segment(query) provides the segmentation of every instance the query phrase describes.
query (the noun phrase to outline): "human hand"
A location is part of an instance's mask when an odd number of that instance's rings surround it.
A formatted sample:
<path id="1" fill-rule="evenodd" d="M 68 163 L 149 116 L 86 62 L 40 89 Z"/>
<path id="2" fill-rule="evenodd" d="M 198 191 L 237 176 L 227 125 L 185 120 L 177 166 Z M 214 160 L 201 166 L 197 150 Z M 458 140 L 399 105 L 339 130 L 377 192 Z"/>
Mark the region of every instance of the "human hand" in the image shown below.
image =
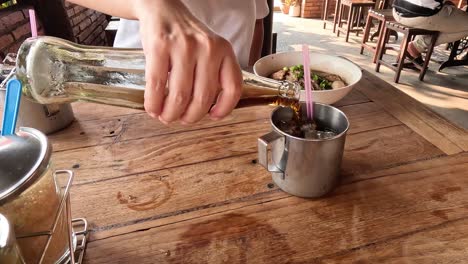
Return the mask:
<path id="1" fill-rule="evenodd" d="M 166 124 L 175 121 L 179 120 L 183 123 L 194 123 L 203 118 L 210 111 L 211 119 L 219 119 L 224 117 L 232 111 L 240 98 L 242 86 L 242 76 L 240 68 L 230 43 L 213 32 L 193 16 L 180 0 L 137 0 L 134 9 L 135 16 L 140 20 L 140 33 L 146 60 L 146 69 L 145 108 L 148 114 Z M 168 87 L 166 91 L 166 82 Z"/>

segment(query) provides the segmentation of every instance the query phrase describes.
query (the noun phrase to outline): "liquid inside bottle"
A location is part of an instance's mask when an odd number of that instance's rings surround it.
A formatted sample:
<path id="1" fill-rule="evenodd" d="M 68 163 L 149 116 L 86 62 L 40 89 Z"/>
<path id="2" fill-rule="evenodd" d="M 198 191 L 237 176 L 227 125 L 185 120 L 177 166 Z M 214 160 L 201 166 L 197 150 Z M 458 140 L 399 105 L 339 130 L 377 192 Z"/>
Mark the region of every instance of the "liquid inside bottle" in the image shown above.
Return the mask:
<path id="1" fill-rule="evenodd" d="M 79 100 L 133 108 L 143 108 L 145 80 L 145 58 L 142 50 L 84 46 L 60 39 L 51 37 L 39 37 L 26 40 L 19 49 L 16 68 L 16 76 L 23 84 L 23 94 L 29 99 L 42 104 L 60 104 Z M 244 81 L 241 99 L 236 107 L 270 104 L 289 106 L 298 112 L 300 86 L 290 82 L 274 80 L 257 76 L 244 71 L 243 76 Z"/>

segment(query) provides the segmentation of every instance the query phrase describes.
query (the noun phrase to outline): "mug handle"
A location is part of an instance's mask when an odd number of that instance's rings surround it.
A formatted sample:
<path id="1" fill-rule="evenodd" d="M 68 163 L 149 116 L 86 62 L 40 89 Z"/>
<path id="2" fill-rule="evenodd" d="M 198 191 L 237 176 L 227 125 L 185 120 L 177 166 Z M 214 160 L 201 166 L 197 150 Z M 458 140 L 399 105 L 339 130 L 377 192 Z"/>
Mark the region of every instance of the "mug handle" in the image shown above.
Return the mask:
<path id="1" fill-rule="evenodd" d="M 259 138 L 258 139 L 258 159 L 260 164 L 264 167 L 270 172 L 283 173 L 283 171 L 273 164 L 269 164 L 268 153 L 268 146 L 275 141 L 284 138 L 283 135 L 280 134 L 274 131 L 264 135 Z"/>

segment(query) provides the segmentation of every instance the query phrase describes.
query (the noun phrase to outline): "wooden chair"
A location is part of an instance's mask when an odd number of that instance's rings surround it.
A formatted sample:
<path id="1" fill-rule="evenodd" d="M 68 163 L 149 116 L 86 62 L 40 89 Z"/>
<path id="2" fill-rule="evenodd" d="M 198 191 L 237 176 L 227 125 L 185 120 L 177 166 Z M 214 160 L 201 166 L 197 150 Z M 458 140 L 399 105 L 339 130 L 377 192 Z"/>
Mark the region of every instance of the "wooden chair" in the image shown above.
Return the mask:
<path id="1" fill-rule="evenodd" d="M 363 54 L 364 49 L 369 50 L 373 55 L 373 63 L 376 63 L 378 54 L 377 47 L 381 47 L 381 43 L 383 39 L 383 28 L 387 20 L 388 21 L 394 21 L 392 9 L 388 9 L 376 10 L 369 10 L 366 22 L 362 41 L 361 46 L 360 54 Z M 373 19 L 376 19 L 378 22 L 378 37 L 376 45 L 374 46 L 367 44 L 368 39 L 369 41 L 370 30 L 372 26 Z M 394 33 L 394 35 L 397 40 L 398 35 Z M 372 35 L 371 41 L 373 37 Z"/>
<path id="2" fill-rule="evenodd" d="M 338 20 L 338 12 L 341 1 L 342 0 L 336 0 L 335 7 L 335 11 L 333 15 L 333 20 L 329 20 L 328 8 L 329 6 L 329 0 L 325 0 L 324 6 L 323 21 L 323 29 L 326 29 L 326 25 L 327 23 L 332 25 L 333 29 L 333 33 L 335 33 Z"/>
<path id="3" fill-rule="evenodd" d="M 358 28 L 361 23 L 361 18 L 364 8 L 370 9 L 375 7 L 375 2 L 368 0 L 342 0 L 340 6 L 339 11 L 337 33 L 338 38 L 341 32 L 346 34 L 345 41 L 348 42 L 350 32 L 356 32 L 357 37 L 362 28 Z M 348 15 L 346 24 L 346 28 L 342 26 L 343 22 L 342 19 L 345 7 L 348 8 Z M 352 27 L 355 23 L 357 27 Z"/>
<path id="4" fill-rule="evenodd" d="M 396 72 L 394 79 L 395 83 L 398 83 L 402 69 L 406 65 L 413 66 L 420 70 L 419 80 L 423 81 L 430 60 L 439 32 L 409 27 L 395 22 L 386 21 L 383 34 L 384 38 L 378 53 L 378 58 L 375 70 L 379 72 L 381 63 Z M 405 59 L 407 58 L 407 53 L 408 43 L 414 39 L 414 37 L 420 35 L 428 35 L 432 37 L 431 42 L 429 46 L 422 66 L 412 62 L 408 64 L 405 63 Z M 390 34 L 390 30 L 402 33 L 404 37 L 398 50 L 398 54 L 397 59 L 396 66 L 392 63 L 387 62 L 383 60 L 383 56 L 387 49 L 393 49 L 395 48 L 386 47 Z"/>

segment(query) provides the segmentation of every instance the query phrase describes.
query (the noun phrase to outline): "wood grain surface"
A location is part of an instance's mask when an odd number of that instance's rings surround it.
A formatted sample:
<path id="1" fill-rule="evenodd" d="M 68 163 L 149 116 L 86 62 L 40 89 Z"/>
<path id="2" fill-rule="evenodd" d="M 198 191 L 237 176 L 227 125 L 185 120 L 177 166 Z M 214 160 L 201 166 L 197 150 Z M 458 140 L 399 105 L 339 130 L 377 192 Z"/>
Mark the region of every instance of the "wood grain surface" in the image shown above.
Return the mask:
<path id="1" fill-rule="evenodd" d="M 90 224 L 89 243 L 84 263 L 380 263 L 467 263 L 468 193 L 464 191 L 468 186 L 468 139 L 465 131 L 451 124 L 409 97 L 365 71 L 363 79 L 351 93 L 336 105 L 348 116 L 350 123 L 341 170 L 341 184 L 333 192 L 322 198 L 305 199 L 292 196 L 282 191 L 272 182 L 271 175 L 257 163 L 257 138 L 271 130 L 269 119 L 273 106 L 256 106 L 235 110 L 229 118 L 216 122 L 206 119 L 193 126 L 172 125 L 164 126 L 150 118 L 143 111 L 83 103 L 73 103 L 76 120 L 70 127 L 50 136 L 54 150 L 53 157 L 56 169 L 74 169 L 76 175 L 71 191 L 72 217 L 85 217 Z"/>

